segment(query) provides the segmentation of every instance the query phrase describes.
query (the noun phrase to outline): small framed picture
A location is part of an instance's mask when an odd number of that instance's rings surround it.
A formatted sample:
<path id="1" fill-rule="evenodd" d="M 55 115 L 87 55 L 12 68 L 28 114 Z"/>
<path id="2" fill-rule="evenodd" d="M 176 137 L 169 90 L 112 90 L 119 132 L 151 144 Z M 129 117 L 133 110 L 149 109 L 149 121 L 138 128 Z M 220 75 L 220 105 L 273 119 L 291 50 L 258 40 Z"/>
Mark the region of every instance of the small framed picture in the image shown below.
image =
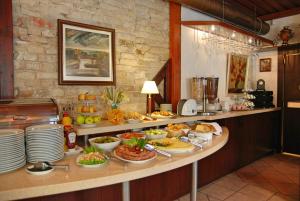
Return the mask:
<path id="1" fill-rule="evenodd" d="M 115 30 L 101 27 L 58 19 L 58 49 L 59 61 L 58 65 L 59 81 L 60 85 L 115 85 L 115 45 Z"/>
<path id="2" fill-rule="evenodd" d="M 263 58 L 265 59 L 260 59 L 260 72 L 270 72 L 271 70 L 271 58 Z"/>

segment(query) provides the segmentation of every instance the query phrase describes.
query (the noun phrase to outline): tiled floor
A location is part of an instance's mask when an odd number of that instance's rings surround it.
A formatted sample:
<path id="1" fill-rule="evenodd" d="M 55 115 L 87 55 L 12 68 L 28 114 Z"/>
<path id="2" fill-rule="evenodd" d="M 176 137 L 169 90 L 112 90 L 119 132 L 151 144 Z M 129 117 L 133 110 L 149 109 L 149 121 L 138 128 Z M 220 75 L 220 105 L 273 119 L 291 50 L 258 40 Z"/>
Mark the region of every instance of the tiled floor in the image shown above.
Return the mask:
<path id="1" fill-rule="evenodd" d="M 299 179 L 300 171 L 300 158 L 288 155 L 278 154 L 270 156 L 261 159 L 219 179 L 199 189 L 197 195 L 197 201 L 224 201 L 222 200 L 231 201 L 300 201 L 300 195 L 299 197 L 300 189 Z M 175 201 L 189 201 L 189 194 L 177 200 Z"/>

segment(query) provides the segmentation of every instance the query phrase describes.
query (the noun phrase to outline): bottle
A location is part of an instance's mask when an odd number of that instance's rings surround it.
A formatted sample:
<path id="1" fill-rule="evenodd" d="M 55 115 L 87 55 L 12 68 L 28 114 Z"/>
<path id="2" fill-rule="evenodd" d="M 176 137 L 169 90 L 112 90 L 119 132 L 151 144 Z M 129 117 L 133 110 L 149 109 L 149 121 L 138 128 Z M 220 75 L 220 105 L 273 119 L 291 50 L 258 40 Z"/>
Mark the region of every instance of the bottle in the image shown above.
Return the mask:
<path id="1" fill-rule="evenodd" d="M 73 128 L 72 124 L 72 120 L 68 113 L 66 112 L 64 112 L 63 115 L 62 123 L 64 126 L 64 131 L 65 145 L 64 147 L 65 151 L 70 151 L 75 148 L 76 144 L 76 134 Z"/>
<path id="2" fill-rule="evenodd" d="M 72 126 L 73 125 L 66 125 L 68 126 L 64 126 L 64 136 L 66 140 L 66 145 L 69 151 L 72 151 L 70 150 L 75 149 L 76 145 L 76 138 L 77 136 Z"/>

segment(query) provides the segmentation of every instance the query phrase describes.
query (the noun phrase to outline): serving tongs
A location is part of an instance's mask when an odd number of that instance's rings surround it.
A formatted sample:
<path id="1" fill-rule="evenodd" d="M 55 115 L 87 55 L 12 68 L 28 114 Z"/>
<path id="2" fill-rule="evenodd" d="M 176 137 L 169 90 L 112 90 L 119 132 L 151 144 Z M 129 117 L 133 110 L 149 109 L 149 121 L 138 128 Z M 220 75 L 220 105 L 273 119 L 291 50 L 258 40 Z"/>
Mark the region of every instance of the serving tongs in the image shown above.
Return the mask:
<path id="1" fill-rule="evenodd" d="M 201 149 L 203 149 L 203 144 L 207 142 L 204 141 L 203 143 L 199 143 L 191 141 L 188 137 L 182 136 L 181 138 L 180 136 L 180 141 L 184 142 L 189 143 L 198 147 Z"/>
<path id="2" fill-rule="evenodd" d="M 143 147 L 149 151 L 154 151 L 162 155 L 169 157 L 171 157 L 171 154 L 167 152 L 157 149 L 152 145 L 148 144 L 147 144 Z"/>
<path id="3" fill-rule="evenodd" d="M 67 172 L 69 169 L 69 165 L 67 164 L 63 164 L 59 165 L 57 164 L 53 164 L 49 162 L 38 162 L 33 164 L 33 169 L 40 170 L 42 171 L 47 169 L 50 168 L 64 168 Z"/>

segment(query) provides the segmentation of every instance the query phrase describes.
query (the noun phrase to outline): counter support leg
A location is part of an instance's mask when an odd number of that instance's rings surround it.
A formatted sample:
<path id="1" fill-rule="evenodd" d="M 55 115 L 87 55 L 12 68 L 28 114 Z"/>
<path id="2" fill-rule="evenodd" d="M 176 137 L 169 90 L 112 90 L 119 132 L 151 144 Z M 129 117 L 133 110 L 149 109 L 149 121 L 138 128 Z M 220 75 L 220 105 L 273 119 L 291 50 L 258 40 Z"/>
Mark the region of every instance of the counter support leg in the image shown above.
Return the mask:
<path id="1" fill-rule="evenodd" d="M 197 189 L 198 172 L 198 161 L 194 161 L 196 162 L 193 162 L 192 167 L 192 188 L 190 196 L 190 200 L 192 201 L 196 201 Z"/>
<path id="2" fill-rule="evenodd" d="M 84 146 L 87 147 L 88 145 L 88 135 L 84 135 Z"/>
<path id="3" fill-rule="evenodd" d="M 128 180 L 127 182 L 123 182 L 122 185 L 122 193 L 123 201 L 130 201 L 130 184 Z"/>

